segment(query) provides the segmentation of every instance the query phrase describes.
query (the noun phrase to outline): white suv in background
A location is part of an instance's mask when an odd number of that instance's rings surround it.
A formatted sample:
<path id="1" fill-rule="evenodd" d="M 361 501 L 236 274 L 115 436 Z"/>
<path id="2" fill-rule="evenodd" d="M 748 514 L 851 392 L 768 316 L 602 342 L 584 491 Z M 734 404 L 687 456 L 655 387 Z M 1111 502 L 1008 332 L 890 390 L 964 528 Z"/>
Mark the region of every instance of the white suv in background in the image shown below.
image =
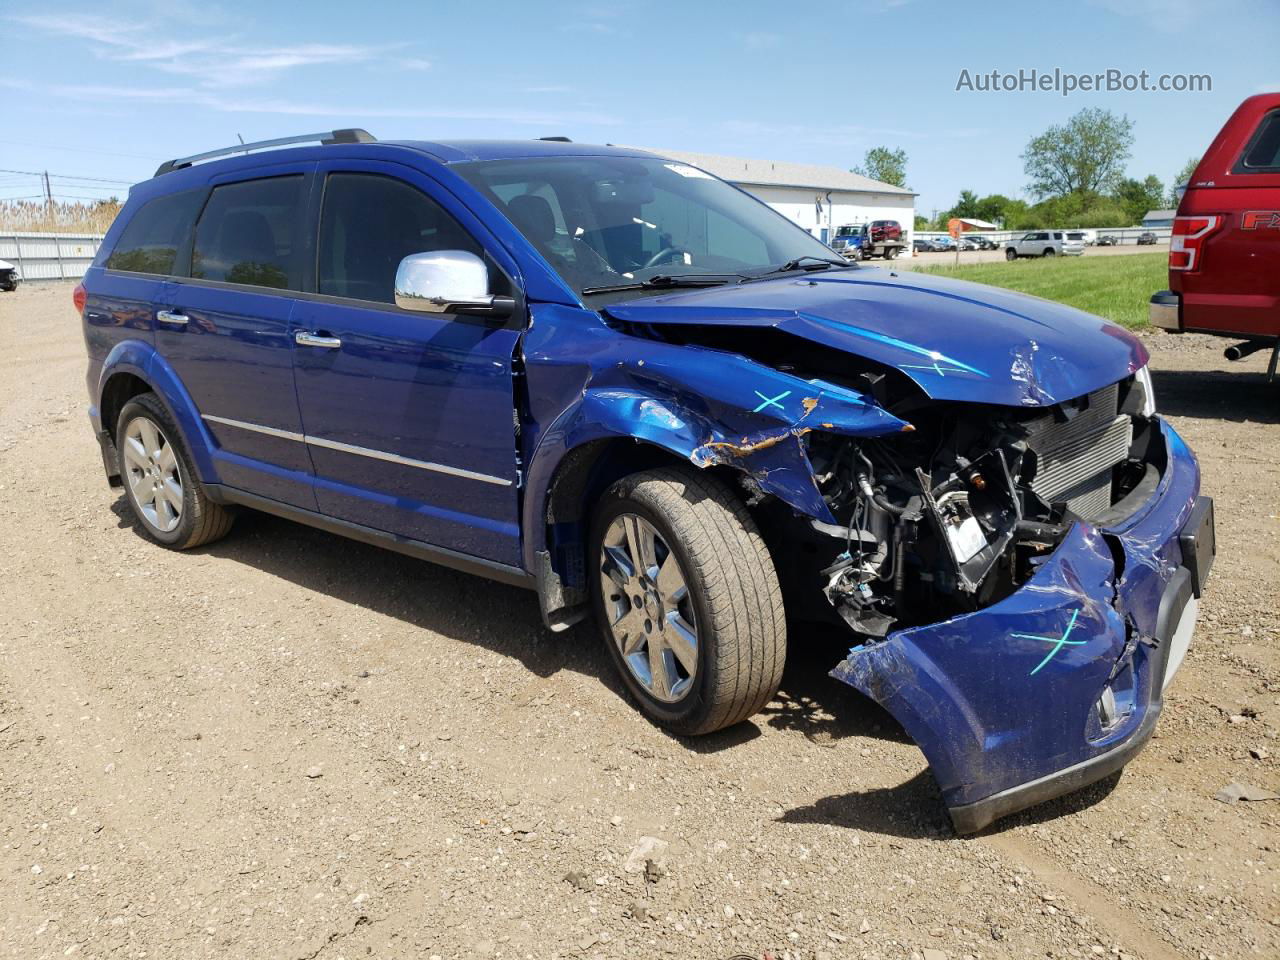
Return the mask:
<path id="1" fill-rule="evenodd" d="M 1049 257 L 1061 255 L 1079 256 L 1083 254 L 1085 245 L 1083 239 L 1069 239 L 1069 235 L 1061 231 L 1033 231 L 1007 242 L 1005 252 L 1006 260 L 1014 260 L 1020 257 Z"/>

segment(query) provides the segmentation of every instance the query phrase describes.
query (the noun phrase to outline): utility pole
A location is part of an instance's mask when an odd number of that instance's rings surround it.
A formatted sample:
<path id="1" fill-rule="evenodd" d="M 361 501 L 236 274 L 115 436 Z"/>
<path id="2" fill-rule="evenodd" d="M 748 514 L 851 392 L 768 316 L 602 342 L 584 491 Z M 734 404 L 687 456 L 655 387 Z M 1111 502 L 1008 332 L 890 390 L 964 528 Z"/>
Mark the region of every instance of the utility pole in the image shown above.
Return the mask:
<path id="1" fill-rule="evenodd" d="M 43 175 L 45 192 L 46 208 L 52 208 L 53 202 L 50 185 L 49 175 L 46 169 Z"/>

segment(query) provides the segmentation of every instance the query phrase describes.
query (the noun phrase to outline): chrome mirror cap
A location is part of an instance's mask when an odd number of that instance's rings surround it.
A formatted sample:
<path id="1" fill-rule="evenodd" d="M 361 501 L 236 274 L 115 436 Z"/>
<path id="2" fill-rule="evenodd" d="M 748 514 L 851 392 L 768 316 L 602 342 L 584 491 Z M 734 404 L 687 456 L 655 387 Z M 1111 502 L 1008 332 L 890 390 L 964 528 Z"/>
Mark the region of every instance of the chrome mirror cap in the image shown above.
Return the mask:
<path id="1" fill-rule="evenodd" d="M 395 276 L 395 303 L 400 308 L 417 312 L 448 313 L 463 309 L 491 308 L 495 300 L 488 290 L 488 268 L 479 256 L 464 250 L 444 250 L 409 255 L 401 261 Z"/>

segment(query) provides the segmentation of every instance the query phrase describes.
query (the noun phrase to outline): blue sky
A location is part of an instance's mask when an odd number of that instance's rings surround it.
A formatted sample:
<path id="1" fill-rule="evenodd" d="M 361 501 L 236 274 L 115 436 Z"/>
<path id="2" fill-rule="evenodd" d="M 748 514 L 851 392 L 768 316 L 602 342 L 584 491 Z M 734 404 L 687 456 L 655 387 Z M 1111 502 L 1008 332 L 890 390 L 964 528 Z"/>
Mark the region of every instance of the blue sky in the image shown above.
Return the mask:
<path id="1" fill-rule="evenodd" d="M 961 188 L 1021 195 L 1026 183 L 1019 155 L 1030 137 L 1084 107 L 1105 106 L 1136 122 L 1131 174 L 1169 180 L 1189 156 L 1202 152 L 1233 108 L 1247 95 L 1280 87 L 1280 5 L 1274 0 L 1103 0 L 1005 3 L 974 0 L 868 0 L 847 4 L 603 0 L 597 3 L 273 2 L 162 0 L 64 5 L 61 0 L 0 0 L 0 95 L 6 102 L 0 133 L 0 168 L 132 182 L 148 176 L 160 160 L 232 143 L 344 126 L 364 126 L 382 139 L 564 135 L 579 139 L 853 167 L 871 145 L 901 146 L 909 155 L 908 178 L 923 213 L 951 206 Z M 1079 73 L 1107 70 L 1211 74 L 1214 88 L 1208 93 L 957 93 L 958 73 L 1056 68 Z M 128 189 L 121 184 L 54 178 L 54 193 L 89 196 Z M 39 189 L 33 178 L 0 172 L 0 198 L 28 195 Z"/>

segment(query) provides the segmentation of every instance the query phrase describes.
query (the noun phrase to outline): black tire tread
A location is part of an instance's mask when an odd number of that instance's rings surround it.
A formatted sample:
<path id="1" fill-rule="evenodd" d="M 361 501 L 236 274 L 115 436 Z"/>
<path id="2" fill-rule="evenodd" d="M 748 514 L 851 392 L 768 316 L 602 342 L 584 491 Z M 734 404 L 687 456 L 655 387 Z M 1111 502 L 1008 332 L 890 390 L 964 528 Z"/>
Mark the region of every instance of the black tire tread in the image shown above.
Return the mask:
<path id="1" fill-rule="evenodd" d="M 786 654 L 786 627 L 781 588 L 769 551 L 749 511 L 718 479 L 690 468 L 665 467 L 634 474 L 618 482 L 619 494 L 641 501 L 661 512 L 680 538 L 701 582 L 719 642 L 712 646 L 716 657 L 705 696 L 705 707 L 678 728 L 684 734 L 706 734 L 738 723 L 763 709 L 780 685 Z"/>

